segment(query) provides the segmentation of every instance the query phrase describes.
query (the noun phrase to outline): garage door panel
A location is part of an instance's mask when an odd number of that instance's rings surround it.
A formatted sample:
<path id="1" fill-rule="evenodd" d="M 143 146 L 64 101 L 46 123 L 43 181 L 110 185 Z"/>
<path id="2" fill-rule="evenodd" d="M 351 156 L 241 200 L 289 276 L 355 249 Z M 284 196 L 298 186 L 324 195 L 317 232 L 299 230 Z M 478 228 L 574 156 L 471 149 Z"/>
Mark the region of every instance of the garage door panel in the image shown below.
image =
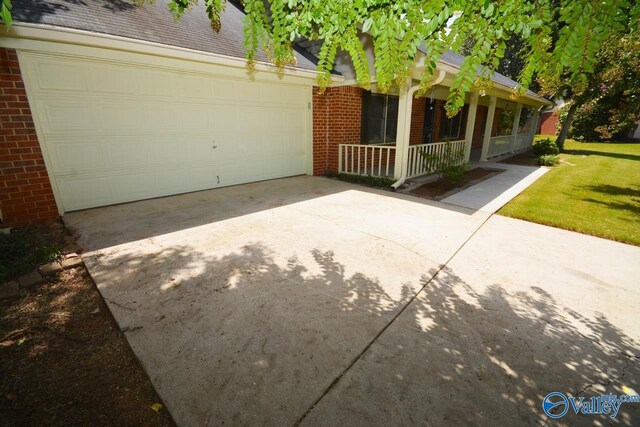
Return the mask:
<path id="1" fill-rule="evenodd" d="M 173 130 L 177 131 L 181 130 L 181 125 L 176 108 L 170 105 L 155 105 L 145 104 L 143 114 L 144 119 L 136 125 L 143 131 L 156 133 L 160 130 Z"/>
<path id="2" fill-rule="evenodd" d="M 124 173 L 126 174 L 112 175 L 110 180 L 113 186 L 114 194 L 119 195 L 120 196 L 118 200 L 114 200 L 114 203 L 121 202 L 131 201 L 155 195 L 161 195 L 156 178 L 153 174 L 145 173 Z"/>
<path id="3" fill-rule="evenodd" d="M 259 88 L 259 92 L 260 100 L 265 103 L 269 103 L 280 104 L 286 103 L 285 92 L 283 86 L 265 85 Z"/>
<path id="4" fill-rule="evenodd" d="M 298 106 L 300 99 L 305 99 L 306 95 L 305 91 L 307 90 L 306 88 L 297 86 L 289 86 L 284 89 L 285 94 L 284 98 L 287 104 Z"/>
<path id="5" fill-rule="evenodd" d="M 36 108 L 42 130 L 46 134 L 61 132 L 86 131 L 88 132 L 100 127 L 92 103 L 87 101 L 67 102 L 56 101 L 48 100 L 36 101 Z"/>
<path id="6" fill-rule="evenodd" d="M 177 74 L 165 71 L 145 70 L 137 70 L 134 71 L 138 85 L 139 93 L 143 95 L 160 96 L 173 97 L 177 95 Z"/>
<path id="7" fill-rule="evenodd" d="M 131 95 L 136 93 L 136 85 L 134 79 L 131 78 L 131 71 L 127 67 L 122 66 L 95 64 L 90 67 L 90 72 L 93 92 L 108 94 L 127 94 Z"/>
<path id="8" fill-rule="evenodd" d="M 199 100 L 208 100 L 211 96 L 210 80 L 203 76 L 195 76 L 184 74 L 182 74 L 177 77 L 180 95 L 183 98 L 191 98 Z"/>
<path id="9" fill-rule="evenodd" d="M 277 108 L 270 109 L 265 109 L 261 111 L 262 128 L 270 132 L 276 131 L 281 131 L 285 129 L 284 123 L 285 123 L 285 110 Z"/>
<path id="10" fill-rule="evenodd" d="M 60 178 L 56 179 L 59 188 L 62 194 L 66 209 L 70 210 L 74 210 L 104 205 L 115 203 L 114 198 L 112 196 L 111 185 L 108 177 L 104 176 L 90 177 L 86 176 L 77 178 Z"/>
<path id="11" fill-rule="evenodd" d="M 39 90 L 76 91 L 84 92 L 88 89 L 87 72 L 85 64 L 74 61 L 70 61 L 55 59 L 49 59 L 38 62 L 31 69 L 29 75 L 36 75 L 35 82 Z"/>
<path id="12" fill-rule="evenodd" d="M 144 128 L 143 122 L 144 112 L 140 105 L 123 103 L 119 104 L 103 104 L 98 106 L 101 124 L 101 129 L 107 131 L 111 129 L 122 131 L 125 130 L 134 130 Z"/>
<path id="13" fill-rule="evenodd" d="M 222 101 L 231 101 L 235 102 L 237 99 L 235 90 L 236 90 L 234 83 L 228 80 L 209 78 L 209 87 L 211 91 L 209 95 L 212 99 L 216 99 Z"/>
<path id="14" fill-rule="evenodd" d="M 285 119 L 284 128 L 290 130 L 294 131 L 298 133 L 303 130 L 306 126 L 306 111 L 302 109 L 288 109 L 286 114 L 284 118 Z"/>
<path id="15" fill-rule="evenodd" d="M 75 173 L 83 171 L 89 171 L 104 167 L 106 163 L 104 152 L 100 143 L 60 143 L 55 145 L 55 155 L 53 161 L 56 168 L 63 173 Z"/>
<path id="16" fill-rule="evenodd" d="M 162 69 L 143 64 L 121 63 L 93 58 L 60 59 L 45 53 L 20 52 L 20 60 L 27 71 L 27 86 L 38 124 L 40 139 L 49 160 L 49 171 L 56 183 L 56 195 L 66 211 L 73 210 L 304 173 L 306 168 L 307 114 L 310 87 L 235 79 L 189 71 L 188 61 L 181 70 Z"/>
<path id="17" fill-rule="evenodd" d="M 209 108 L 206 106 L 199 106 L 190 104 L 179 109 L 177 113 L 177 117 L 173 117 L 171 121 L 174 126 L 179 127 L 181 131 L 188 132 L 200 132 L 207 131 L 213 128 L 213 124 L 215 120 L 215 109 Z"/>
<path id="18" fill-rule="evenodd" d="M 118 139 L 104 142 L 102 146 L 106 147 L 108 163 L 107 167 L 117 168 L 132 167 L 136 166 L 143 167 L 149 163 L 149 156 L 150 144 L 136 139 Z"/>
<path id="19" fill-rule="evenodd" d="M 167 141 L 155 141 L 150 144 L 150 162 L 153 164 L 159 163 L 160 164 L 177 164 L 188 161 L 189 159 L 188 151 L 183 148 L 180 140 L 169 140 Z"/>

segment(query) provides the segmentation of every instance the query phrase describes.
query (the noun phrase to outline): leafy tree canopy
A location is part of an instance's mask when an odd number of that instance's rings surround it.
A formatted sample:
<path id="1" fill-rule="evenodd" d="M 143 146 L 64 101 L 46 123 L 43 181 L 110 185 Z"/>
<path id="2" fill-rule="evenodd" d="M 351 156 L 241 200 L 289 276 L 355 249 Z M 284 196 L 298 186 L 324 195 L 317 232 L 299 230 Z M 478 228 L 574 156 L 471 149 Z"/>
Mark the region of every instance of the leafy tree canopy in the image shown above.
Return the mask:
<path id="1" fill-rule="evenodd" d="M 385 92 L 393 86 L 403 86 L 407 80 L 409 69 L 414 63 L 420 46 L 426 46 L 426 71 L 419 85 L 424 94 L 429 87 L 439 58 L 448 49 L 459 53 L 465 41 L 472 40 L 469 53 L 456 76 L 450 90 L 447 105 L 448 114 L 456 114 L 464 104 L 466 93 L 473 89 L 482 90 L 491 74 L 499 68 L 510 38 L 517 37 L 523 42 L 522 69 L 518 77 L 521 92 L 530 86 L 535 75 L 544 92 L 553 93 L 567 83 L 577 92 L 586 91 L 590 76 L 598 66 L 597 54 L 607 39 L 637 32 L 640 20 L 640 3 L 633 0 L 318 0 L 244 0 L 246 14 L 245 37 L 246 52 L 249 68 L 254 66 L 257 52 L 262 49 L 276 66 L 281 68 L 294 63 L 293 42 L 301 38 L 322 41 L 318 66 L 320 87 L 328 85 L 337 53 L 342 50 L 348 52 L 354 64 L 358 83 L 365 88 L 370 87 L 372 74 L 359 35 L 360 30 L 369 33 L 373 39 L 377 88 Z M 220 29 L 220 16 L 225 0 L 203 0 L 214 30 Z M 170 0 L 169 5 L 176 17 L 180 17 L 196 0 Z M 10 10 L 10 0 L 2 0 L 2 11 Z M 0 18 L 7 22 L 8 12 L 0 12 Z M 481 79 L 476 77 L 477 67 L 482 67 Z"/>
<path id="2" fill-rule="evenodd" d="M 597 70 L 590 78 L 591 84 L 574 102 L 579 103 L 571 127 L 571 133 L 573 137 L 580 137 L 590 140 L 600 140 L 621 139 L 626 137 L 628 132 L 636 126 L 635 122 L 640 120 L 640 37 L 626 37 L 609 39 L 598 52 L 599 66 Z"/>

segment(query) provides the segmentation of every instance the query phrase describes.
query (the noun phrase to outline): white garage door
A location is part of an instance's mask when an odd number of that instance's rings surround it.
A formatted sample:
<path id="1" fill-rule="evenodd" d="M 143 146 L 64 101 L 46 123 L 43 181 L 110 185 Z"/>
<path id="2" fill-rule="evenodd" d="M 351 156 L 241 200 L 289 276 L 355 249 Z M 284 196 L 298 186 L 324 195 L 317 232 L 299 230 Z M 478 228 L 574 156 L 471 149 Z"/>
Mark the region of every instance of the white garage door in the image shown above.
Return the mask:
<path id="1" fill-rule="evenodd" d="M 269 83 L 220 77 L 201 73 L 131 64 L 108 62 L 90 58 L 65 57 L 27 52 L 20 57 L 42 143 L 48 157 L 49 171 L 56 184 L 58 198 L 66 212 L 74 210 L 274 178 L 303 174 L 306 170 L 307 106 L 310 96 L 309 87 L 279 83 Z"/>

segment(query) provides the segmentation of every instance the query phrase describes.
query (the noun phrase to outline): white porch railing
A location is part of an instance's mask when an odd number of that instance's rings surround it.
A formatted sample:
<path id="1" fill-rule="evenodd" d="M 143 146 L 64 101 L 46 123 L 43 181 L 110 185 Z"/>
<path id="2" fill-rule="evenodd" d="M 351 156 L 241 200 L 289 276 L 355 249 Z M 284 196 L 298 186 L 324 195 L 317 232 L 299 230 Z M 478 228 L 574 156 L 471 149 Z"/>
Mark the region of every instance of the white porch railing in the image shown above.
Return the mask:
<path id="1" fill-rule="evenodd" d="M 379 177 L 388 176 L 393 176 L 393 169 L 395 162 L 395 157 L 396 147 L 392 145 L 372 145 L 350 144 L 340 144 L 338 155 L 338 172 L 341 173 L 361 175 L 367 175 Z"/>
<path id="2" fill-rule="evenodd" d="M 447 157 L 451 157 L 456 164 L 460 164 L 464 162 L 464 156 L 465 140 L 457 140 L 459 141 L 442 142 L 414 145 L 409 146 L 407 170 L 407 178 L 410 178 L 434 172 L 437 168 L 438 164 Z"/>
<path id="3" fill-rule="evenodd" d="M 519 151 L 527 148 L 532 145 L 533 139 L 533 134 L 520 134 L 518 135 L 512 135 L 492 137 L 489 140 L 489 145 L 487 153 L 487 158 L 492 158 Z"/>
<path id="4" fill-rule="evenodd" d="M 530 134 L 520 134 L 516 136 L 516 138 L 514 147 L 514 151 L 517 151 L 525 149 L 532 146 L 534 138 L 534 134 L 532 133 L 528 133 Z"/>

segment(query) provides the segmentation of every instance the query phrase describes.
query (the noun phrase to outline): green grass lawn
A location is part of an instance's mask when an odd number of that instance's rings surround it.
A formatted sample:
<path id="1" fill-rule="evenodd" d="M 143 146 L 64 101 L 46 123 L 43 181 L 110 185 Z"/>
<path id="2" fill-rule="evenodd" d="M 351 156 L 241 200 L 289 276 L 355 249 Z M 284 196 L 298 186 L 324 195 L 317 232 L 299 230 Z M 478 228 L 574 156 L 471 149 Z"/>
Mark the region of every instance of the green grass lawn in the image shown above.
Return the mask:
<path id="1" fill-rule="evenodd" d="M 566 142 L 561 164 L 553 168 L 498 212 L 503 215 L 584 233 L 640 246 L 640 143 L 584 143 L 573 141 Z"/>

